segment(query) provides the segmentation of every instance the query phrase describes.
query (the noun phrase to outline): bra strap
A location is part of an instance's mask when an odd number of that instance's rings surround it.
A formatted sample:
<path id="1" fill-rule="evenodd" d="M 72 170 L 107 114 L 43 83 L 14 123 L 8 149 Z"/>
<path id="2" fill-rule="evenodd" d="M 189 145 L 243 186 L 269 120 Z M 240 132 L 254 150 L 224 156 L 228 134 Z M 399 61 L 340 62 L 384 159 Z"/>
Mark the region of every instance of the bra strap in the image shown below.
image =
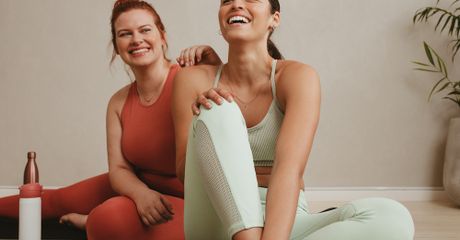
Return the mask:
<path id="1" fill-rule="evenodd" d="M 215 79 L 214 78 L 213 88 L 216 88 L 218 85 L 218 83 L 220 79 L 221 73 L 223 68 L 223 64 L 221 65 L 220 65 L 217 71 Z"/>
<path id="2" fill-rule="evenodd" d="M 277 100 L 276 99 L 276 91 L 275 76 L 277 60 L 275 58 L 272 62 L 271 76 L 270 77 L 272 91 L 273 99 Z"/>

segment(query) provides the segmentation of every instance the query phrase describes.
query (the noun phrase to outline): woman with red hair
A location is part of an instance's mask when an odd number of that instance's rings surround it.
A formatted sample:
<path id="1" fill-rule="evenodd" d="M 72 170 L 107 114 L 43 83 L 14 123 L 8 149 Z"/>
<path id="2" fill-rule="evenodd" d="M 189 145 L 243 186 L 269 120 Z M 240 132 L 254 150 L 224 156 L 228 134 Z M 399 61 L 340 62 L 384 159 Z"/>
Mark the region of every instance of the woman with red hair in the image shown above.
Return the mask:
<path id="1" fill-rule="evenodd" d="M 111 31 L 114 50 L 112 61 L 118 56 L 129 66 L 135 76 L 135 81 L 119 90 L 112 96 L 108 105 L 106 123 L 109 172 L 80 182 L 65 188 L 44 191 L 42 198 L 42 215 L 43 219 L 61 217 L 61 222 L 71 224 L 80 228 L 86 228 L 89 239 L 184 239 L 183 226 L 183 184 L 176 178 L 174 129 L 171 113 L 171 99 L 173 79 L 180 66 L 171 62 L 166 56 L 167 45 L 165 28 L 159 15 L 149 3 L 139 0 L 117 0 L 114 5 L 111 18 Z M 18 195 L 0 199 L 0 216 L 18 218 Z M 220 59 L 210 47 L 194 47 L 192 54 L 205 58 L 199 63 L 220 64 Z M 196 64 L 187 61 L 180 64 L 186 66 Z"/>

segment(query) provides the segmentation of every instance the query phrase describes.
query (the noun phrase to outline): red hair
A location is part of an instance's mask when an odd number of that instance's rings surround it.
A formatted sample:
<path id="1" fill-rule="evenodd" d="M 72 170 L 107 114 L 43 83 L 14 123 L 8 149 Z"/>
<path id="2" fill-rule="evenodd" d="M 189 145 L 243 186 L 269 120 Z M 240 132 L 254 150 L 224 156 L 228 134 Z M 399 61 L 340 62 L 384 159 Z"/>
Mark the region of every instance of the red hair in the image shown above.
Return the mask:
<path id="1" fill-rule="evenodd" d="M 111 62 L 113 62 L 118 52 L 117 47 L 116 38 L 115 23 L 118 18 L 122 13 L 135 9 L 142 9 L 147 11 L 151 13 L 155 20 L 155 25 L 162 35 L 166 33 L 165 27 L 159 15 L 152 5 L 144 1 L 140 0 L 117 0 L 114 5 L 112 12 L 110 24 L 111 24 L 112 44 L 114 48 L 114 53 L 113 51 Z M 168 47 L 167 41 L 166 45 L 163 51 L 164 58 L 168 60 L 166 57 L 166 51 Z"/>

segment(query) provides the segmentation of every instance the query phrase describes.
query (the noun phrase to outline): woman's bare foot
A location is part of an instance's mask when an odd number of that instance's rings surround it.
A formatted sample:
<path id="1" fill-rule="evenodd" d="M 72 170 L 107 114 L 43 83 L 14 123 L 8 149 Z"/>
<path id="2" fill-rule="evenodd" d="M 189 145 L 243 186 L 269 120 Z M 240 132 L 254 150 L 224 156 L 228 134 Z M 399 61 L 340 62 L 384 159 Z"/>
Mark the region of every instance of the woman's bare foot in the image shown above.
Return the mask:
<path id="1" fill-rule="evenodd" d="M 65 215 L 64 215 L 60 218 L 59 222 L 62 224 L 65 224 L 76 227 L 77 228 L 83 230 L 85 230 L 86 226 L 86 223 L 88 215 L 79 214 L 75 213 L 70 213 Z"/>

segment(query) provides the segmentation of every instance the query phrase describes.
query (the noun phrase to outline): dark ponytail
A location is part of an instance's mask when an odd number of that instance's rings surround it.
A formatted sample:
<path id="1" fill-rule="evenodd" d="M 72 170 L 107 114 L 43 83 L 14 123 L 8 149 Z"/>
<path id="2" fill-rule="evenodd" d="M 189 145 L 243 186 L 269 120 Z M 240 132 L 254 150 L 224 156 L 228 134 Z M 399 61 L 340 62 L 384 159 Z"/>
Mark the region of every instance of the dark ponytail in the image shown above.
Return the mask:
<path id="1" fill-rule="evenodd" d="M 281 53 L 274 43 L 271 41 L 270 36 L 267 41 L 267 46 L 269 54 L 272 58 L 280 60 L 280 59 L 284 59 L 283 55 Z"/>
<path id="2" fill-rule="evenodd" d="M 270 38 L 274 31 L 274 28 L 272 28 L 267 40 L 267 48 L 270 56 L 275 59 L 285 59 L 279 50 Z M 271 6 L 271 13 L 273 14 L 276 12 L 280 12 L 280 4 L 278 0 L 269 0 L 269 2 Z"/>

